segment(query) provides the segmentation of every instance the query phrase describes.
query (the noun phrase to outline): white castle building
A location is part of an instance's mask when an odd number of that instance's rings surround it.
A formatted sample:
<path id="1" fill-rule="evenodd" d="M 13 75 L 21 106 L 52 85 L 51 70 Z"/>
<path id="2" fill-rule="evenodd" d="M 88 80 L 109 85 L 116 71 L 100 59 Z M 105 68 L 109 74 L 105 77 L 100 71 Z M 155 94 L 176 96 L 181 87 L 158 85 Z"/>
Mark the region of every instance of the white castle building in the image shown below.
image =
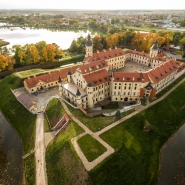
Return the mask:
<path id="1" fill-rule="evenodd" d="M 60 96 L 70 103 L 77 107 L 81 107 L 85 109 L 94 107 L 97 103 L 101 105 L 109 99 L 111 101 L 136 101 L 141 98 L 155 98 L 155 96 L 185 72 L 185 64 L 178 61 L 167 58 L 164 54 L 159 51 L 157 41 L 155 41 L 150 50 L 150 54 L 145 53 L 132 50 L 123 50 L 120 48 L 105 50 L 101 52 L 93 53 L 93 44 L 90 35 L 88 35 L 86 45 L 86 54 L 83 63 L 77 67 L 67 69 L 33 78 L 27 79 L 24 82 L 25 88 L 31 93 L 38 91 L 42 88 L 46 88 L 58 85 L 59 87 Z M 125 68 L 125 63 L 130 61 L 144 66 L 149 66 L 148 70 L 143 72 L 139 71 L 125 72 L 127 71 L 118 71 Z"/>

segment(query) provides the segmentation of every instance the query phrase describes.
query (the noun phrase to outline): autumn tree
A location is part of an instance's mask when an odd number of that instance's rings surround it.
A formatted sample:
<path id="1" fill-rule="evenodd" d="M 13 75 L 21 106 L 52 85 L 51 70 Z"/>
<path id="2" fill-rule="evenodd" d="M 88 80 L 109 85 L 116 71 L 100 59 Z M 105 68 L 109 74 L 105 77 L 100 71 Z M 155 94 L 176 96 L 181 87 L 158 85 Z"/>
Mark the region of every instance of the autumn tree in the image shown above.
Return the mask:
<path id="1" fill-rule="evenodd" d="M 8 62 L 6 56 L 1 54 L 0 55 L 0 71 L 4 69 L 8 66 Z"/>

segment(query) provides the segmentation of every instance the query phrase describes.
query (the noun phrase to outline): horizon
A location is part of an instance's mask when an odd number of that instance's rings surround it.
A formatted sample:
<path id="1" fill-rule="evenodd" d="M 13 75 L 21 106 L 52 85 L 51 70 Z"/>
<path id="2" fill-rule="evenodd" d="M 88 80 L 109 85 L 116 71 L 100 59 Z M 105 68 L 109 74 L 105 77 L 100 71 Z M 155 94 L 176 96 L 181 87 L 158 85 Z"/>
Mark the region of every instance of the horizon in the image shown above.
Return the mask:
<path id="1" fill-rule="evenodd" d="M 100 1 L 96 0 L 91 1 L 79 0 L 78 1 L 74 0 L 69 0 L 64 3 L 59 0 L 55 0 L 51 2 L 50 0 L 39 0 L 39 4 L 37 0 L 28 1 L 22 0 L 8 0 L 8 2 L 4 0 L 0 0 L 0 10 L 34 10 L 32 9 L 41 10 L 72 10 L 78 10 L 91 11 L 110 10 L 114 11 L 133 10 L 183 10 L 182 8 L 183 0 L 176 0 L 175 3 L 171 0 L 165 1 L 162 3 L 161 4 L 161 0 L 131 0 L 128 2 L 124 2 L 120 0 L 102 0 L 100 5 Z"/>

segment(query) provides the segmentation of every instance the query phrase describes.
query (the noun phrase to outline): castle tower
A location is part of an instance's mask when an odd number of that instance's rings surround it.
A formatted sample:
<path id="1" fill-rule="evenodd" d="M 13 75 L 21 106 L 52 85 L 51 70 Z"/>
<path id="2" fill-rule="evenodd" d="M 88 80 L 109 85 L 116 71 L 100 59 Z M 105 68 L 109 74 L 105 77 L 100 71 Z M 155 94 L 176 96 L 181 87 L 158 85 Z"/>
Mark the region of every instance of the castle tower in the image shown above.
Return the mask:
<path id="1" fill-rule="evenodd" d="M 151 46 L 150 51 L 150 57 L 153 58 L 158 55 L 159 48 L 158 47 L 158 42 L 159 41 L 155 40 L 153 45 Z"/>
<path id="2" fill-rule="evenodd" d="M 87 38 L 86 45 L 86 53 L 85 57 L 92 56 L 93 54 L 93 45 L 90 34 L 89 33 Z"/>
<path id="3" fill-rule="evenodd" d="M 80 89 L 77 89 L 76 98 L 77 107 L 81 107 L 82 105 L 82 101 L 81 94 L 79 90 Z"/>
<path id="4" fill-rule="evenodd" d="M 59 90 L 60 96 L 62 96 L 62 81 L 60 77 L 60 75 L 58 80 Z"/>
<path id="5" fill-rule="evenodd" d="M 93 103 L 93 85 L 90 81 L 87 85 L 87 89 L 88 99 L 88 105 L 90 108 L 94 106 Z"/>
<path id="6" fill-rule="evenodd" d="M 70 84 L 71 80 L 71 76 L 72 74 L 70 70 L 69 70 L 67 74 L 67 80 Z"/>

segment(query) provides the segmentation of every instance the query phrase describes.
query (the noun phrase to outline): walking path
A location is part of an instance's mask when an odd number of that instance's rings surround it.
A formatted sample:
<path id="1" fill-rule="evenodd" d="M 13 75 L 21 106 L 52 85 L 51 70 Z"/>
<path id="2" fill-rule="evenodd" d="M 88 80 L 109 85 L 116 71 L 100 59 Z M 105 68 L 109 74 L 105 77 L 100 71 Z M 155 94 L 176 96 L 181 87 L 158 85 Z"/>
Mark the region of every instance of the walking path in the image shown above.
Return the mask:
<path id="1" fill-rule="evenodd" d="M 45 150 L 44 133 L 44 113 L 39 113 L 41 114 L 37 114 L 36 125 L 36 134 L 35 147 L 35 151 L 36 169 L 36 185 L 47 185 L 46 165 L 45 160 Z"/>
<path id="2" fill-rule="evenodd" d="M 87 171 L 89 171 L 95 167 L 98 164 L 106 158 L 113 153 L 114 153 L 114 149 L 104 141 L 97 135 L 93 132 L 77 119 L 75 118 L 69 110 L 65 103 L 64 104 L 63 100 L 60 100 L 63 106 L 66 111 L 66 112 L 71 118 L 73 120 L 81 127 L 83 128 L 85 132 L 71 139 L 71 141 L 76 151 L 85 167 Z M 107 149 L 107 151 L 93 161 L 91 162 L 89 162 L 81 150 L 77 143 L 77 140 L 87 134 L 88 134 L 90 135 L 100 143 Z"/>

